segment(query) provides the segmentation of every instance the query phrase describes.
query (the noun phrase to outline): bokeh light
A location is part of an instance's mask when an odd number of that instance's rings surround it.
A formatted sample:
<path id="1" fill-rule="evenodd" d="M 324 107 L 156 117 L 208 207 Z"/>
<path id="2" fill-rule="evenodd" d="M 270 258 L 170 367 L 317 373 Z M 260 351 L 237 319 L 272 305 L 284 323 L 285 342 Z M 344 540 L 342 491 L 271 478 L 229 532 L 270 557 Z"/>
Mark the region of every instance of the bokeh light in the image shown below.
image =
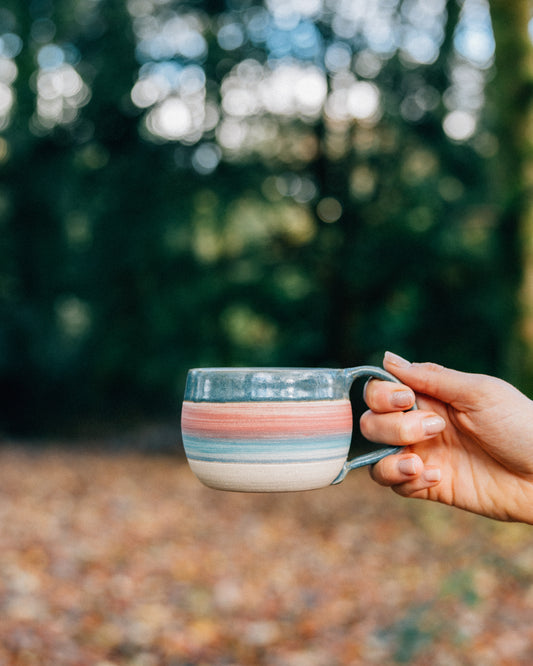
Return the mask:
<path id="1" fill-rule="evenodd" d="M 332 91 L 328 96 L 325 111 L 326 115 L 334 121 L 348 121 L 356 120 L 374 124 L 379 118 L 381 109 L 379 88 L 374 83 L 366 81 L 358 81 L 350 72 L 335 76 L 332 80 Z"/>
<path id="2" fill-rule="evenodd" d="M 6 32 L 0 35 L 0 131 L 6 128 L 11 120 L 11 116 L 15 101 L 15 95 L 13 87 L 18 75 L 18 68 L 16 64 L 15 59 L 19 54 L 22 48 L 22 41 L 19 36 L 12 32 Z M 2 10 L 0 17 L 4 25 L 9 26 L 15 26 L 15 21 L 13 14 L 7 10 Z"/>
<path id="3" fill-rule="evenodd" d="M 341 203 L 335 197 L 325 197 L 318 202 L 316 210 L 319 218 L 326 223 L 333 223 L 339 220 L 343 211 Z"/>
<path id="4" fill-rule="evenodd" d="M 38 50 L 36 58 L 38 65 L 38 70 L 32 84 L 36 94 L 36 112 L 34 116 L 32 129 L 38 133 L 45 132 L 52 129 L 58 125 L 67 125 L 72 123 L 79 117 L 79 110 L 89 102 L 91 95 L 89 88 L 75 68 L 69 61 L 72 57 L 73 50 L 69 51 L 55 44 L 46 44 Z"/>
<path id="5" fill-rule="evenodd" d="M 221 157 L 221 149 L 217 144 L 211 142 L 202 144 L 194 151 L 192 159 L 192 165 L 196 172 L 203 175 L 207 175 L 213 172 L 219 164 Z"/>
<path id="6" fill-rule="evenodd" d="M 458 53 L 468 61 L 480 68 L 487 68 L 492 62 L 495 49 L 494 37 L 492 31 L 489 0 L 464 0 L 459 23 L 455 32 L 454 45 Z"/>
<path id="7" fill-rule="evenodd" d="M 213 138 L 208 134 L 214 130 L 224 160 L 256 151 L 266 156 L 270 140 L 282 141 L 279 127 L 274 127 L 268 118 L 294 119 L 312 124 L 322 116 L 335 124 L 358 123 L 374 127 L 386 111 L 382 93 L 376 79 L 387 61 L 397 52 L 409 67 L 427 67 L 436 61 L 443 41 L 447 13 L 445 0 L 411 0 L 401 3 L 397 0 L 337 0 L 326 3 L 322 0 L 267 0 L 264 6 L 245 7 L 238 13 L 228 13 L 213 20 L 199 10 L 176 11 L 168 0 L 130 0 L 128 4 L 137 41 L 137 57 L 140 63 L 138 79 L 132 87 L 131 98 L 136 107 L 144 111 L 145 128 L 153 139 L 191 144 Z M 444 100 L 448 112 L 468 112 L 473 118 L 483 103 L 484 70 L 493 57 L 494 43 L 486 0 L 465 0 L 454 39 L 455 58 L 450 66 L 451 83 Z M 202 68 L 212 41 L 230 56 L 248 43 L 266 50 L 267 60 L 260 62 L 252 57 L 239 60 L 225 74 L 220 82 L 210 81 Z M 420 122 L 424 116 L 438 108 L 441 94 L 422 78 L 419 84 L 406 92 L 399 104 L 402 117 L 409 122 Z M 316 25 L 325 11 L 331 13 L 332 35 L 327 40 Z M 473 136 L 465 131 L 454 136 Z M 220 87 L 220 98 L 212 91 Z"/>
<path id="8" fill-rule="evenodd" d="M 458 141 L 464 141 L 472 137 L 476 128 L 476 119 L 472 114 L 467 112 L 467 111 L 455 110 L 446 115 L 443 122 L 443 128 L 447 135 L 452 139 Z"/>

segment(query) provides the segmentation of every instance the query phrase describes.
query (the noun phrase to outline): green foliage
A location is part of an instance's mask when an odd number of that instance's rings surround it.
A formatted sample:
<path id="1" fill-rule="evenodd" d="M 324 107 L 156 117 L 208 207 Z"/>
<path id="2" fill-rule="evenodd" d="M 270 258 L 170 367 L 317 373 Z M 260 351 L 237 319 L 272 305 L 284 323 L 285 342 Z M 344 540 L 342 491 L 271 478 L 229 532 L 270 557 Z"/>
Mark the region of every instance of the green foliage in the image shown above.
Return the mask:
<path id="1" fill-rule="evenodd" d="M 0 17 L 4 63 L 15 63 L 19 73 L 9 84 L 14 100 L 0 132 L 0 348 L 1 420 L 6 431 L 42 433 L 75 421 L 163 416 L 177 411 L 187 368 L 208 365 L 349 365 L 379 361 L 386 347 L 417 359 L 429 358 L 468 369 L 504 374 L 514 280 L 514 236 L 501 215 L 491 187 L 488 159 L 495 141 L 479 121 L 475 134 L 453 139 L 443 129 L 458 67 L 483 80 L 488 70 L 468 63 L 453 51 L 460 6 L 453 1 L 436 21 L 435 55 L 418 61 L 408 48 L 371 47 L 370 24 L 350 37 L 334 9 L 300 16 L 257 3 L 58 1 L 4 4 Z M 407 3 L 388 3 L 391 24 L 396 32 L 416 21 Z M 299 90 L 300 112 L 283 109 L 274 74 L 289 76 L 284 91 Z M 15 35 L 21 44 L 10 53 L 5 35 Z M 324 95 L 318 105 L 309 91 Z"/>

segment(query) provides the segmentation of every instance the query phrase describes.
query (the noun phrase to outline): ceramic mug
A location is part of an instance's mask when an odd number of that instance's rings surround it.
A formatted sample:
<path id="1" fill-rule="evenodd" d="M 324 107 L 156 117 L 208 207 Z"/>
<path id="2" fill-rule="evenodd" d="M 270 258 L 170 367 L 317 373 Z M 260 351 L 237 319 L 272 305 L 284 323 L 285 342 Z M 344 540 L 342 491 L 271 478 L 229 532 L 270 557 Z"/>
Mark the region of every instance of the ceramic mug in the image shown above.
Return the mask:
<path id="1" fill-rule="evenodd" d="M 398 379 L 383 369 L 371 365 L 346 369 L 266 368 L 215 368 L 193 369 L 188 373 L 182 411 L 182 434 L 185 451 L 191 470 L 207 486 L 218 489 L 245 492 L 269 492 L 310 490 L 341 482 L 350 470 L 374 463 L 388 455 L 400 451 L 402 447 L 386 447 L 348 460 L 353 420 L 349 392 L 356 378 L 375 378 L 399 383 Z"/>

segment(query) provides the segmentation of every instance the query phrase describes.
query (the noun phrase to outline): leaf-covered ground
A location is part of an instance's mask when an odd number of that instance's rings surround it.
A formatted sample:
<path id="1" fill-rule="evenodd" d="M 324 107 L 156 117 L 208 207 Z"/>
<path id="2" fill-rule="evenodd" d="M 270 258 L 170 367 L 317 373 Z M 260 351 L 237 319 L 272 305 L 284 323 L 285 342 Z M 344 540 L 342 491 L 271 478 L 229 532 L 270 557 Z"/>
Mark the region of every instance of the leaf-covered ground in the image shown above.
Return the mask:
<path id="1" fill-rule="evenodd" d="M 39 451 L 6 446 L 0 449 L 0 666 L 119 666 L 339 666 L 380 664 L 501 666 L 533 663 L 533 527 L 502 524 L 433 504 L 405 500 L 372 483 L 364 469 L 351 473 L 342 485 L 318 491 L 283 495 L 240 495 L 209 490 L 199 484 L 179 457 L 73 451 L 60 448 Z"/>

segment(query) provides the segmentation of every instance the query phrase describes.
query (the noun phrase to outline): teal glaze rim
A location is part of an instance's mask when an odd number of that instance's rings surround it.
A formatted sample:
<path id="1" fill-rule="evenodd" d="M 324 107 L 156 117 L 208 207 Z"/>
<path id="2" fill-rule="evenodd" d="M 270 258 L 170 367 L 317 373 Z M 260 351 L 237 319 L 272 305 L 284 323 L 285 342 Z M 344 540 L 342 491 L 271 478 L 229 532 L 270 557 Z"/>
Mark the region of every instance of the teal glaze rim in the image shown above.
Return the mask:
<path id="1" fill-rule="evenodd" d="M 195 402 L 243 402 L 327 400 L 347 399 L 349 392 L 343 370 L 330 368 L 266 367 L 215 367 L 213 368 L 197 368 L 189 370 L 186 383 L 184 400 Z"/>

